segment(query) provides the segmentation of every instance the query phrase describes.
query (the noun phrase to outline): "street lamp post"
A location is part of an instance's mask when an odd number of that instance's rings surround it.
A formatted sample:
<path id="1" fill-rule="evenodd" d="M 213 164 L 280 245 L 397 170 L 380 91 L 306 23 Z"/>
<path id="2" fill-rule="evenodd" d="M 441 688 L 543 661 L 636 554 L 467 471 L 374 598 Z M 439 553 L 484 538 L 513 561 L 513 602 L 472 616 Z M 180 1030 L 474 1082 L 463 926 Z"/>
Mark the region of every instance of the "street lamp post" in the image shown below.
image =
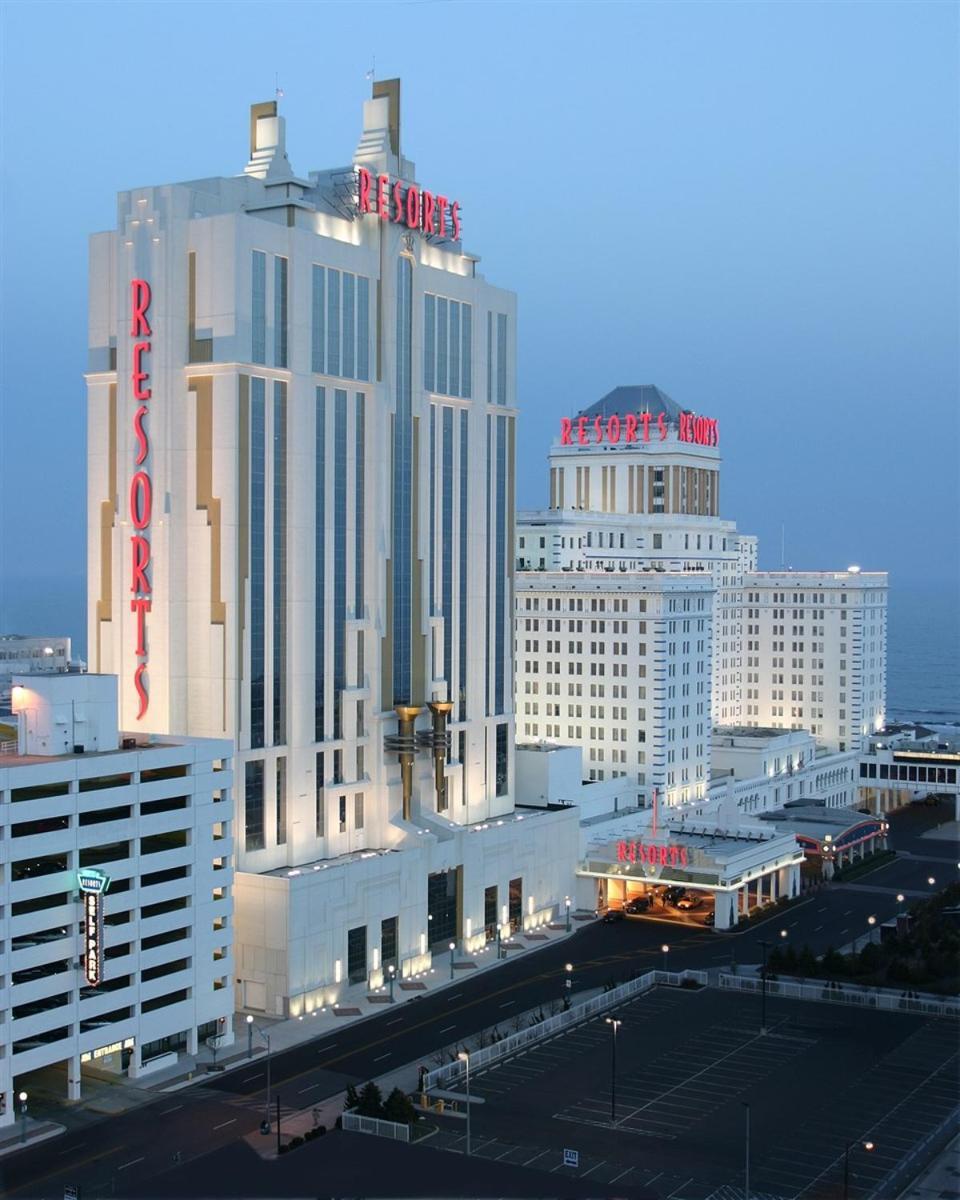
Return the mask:
<path id="1" fill-rule="evenodd" d="M 471 1113 L 470 1090 L 470 1058 L 469 1053 L 465 1051 L 458 1052 L 458 1059 L 464 1062 L 465 1066 L 466 1086 L 466 1102 L 467 1110 L 466 1114 L 467 1128 L 466 1155 L 471 1156 Z"/>
<path id="2" fill-rule="evenodd" d="M 666 973 L 667 969 L 668 955 L 671 947 L 667 944 L 661 944 L 662 964 L 662 970 Z"/>
<path id="3" fill-rule="evenodd" d="M 566 913 L 566 931 L 568 934 L 571 930 L 571 900 L 569 896 L 566 896 L 564 901 Z"/>
<path id="4" fill-rule="evenodd" d="M 745 1181 L 744 1200 L 750 1200 L 750 1123 L 751 1111 L 749 1103 L 742 1101 L 745 1112 L 745 1154 L 744 1177 Z"/>
<path id="5" fill-rule="evenodd" d="M 622 1024 L 622 1020 L 613 1018 L 609 1016 L 605 1018 L 607 1024 L 611 1027 L 612 1037 L 612 1060 L 611 1083 L 611 1123 L 615 1125 L 616 1119 L 616 1057 L 617 1035 L 619 1028 Z"/>
<path id="6" fill-rule="evenodd" d="M 572 982 L 572 977 L 573 965 L 566 962 L 565 967 L 564 990 L 563 994 L 564 1004 L 564 1009 L 569 1010 L 571 1002 Z"/>
<path id="7" fill-rule="evenodd" d="M 454 980 L 454 961 L 455 943 L 449 943 L 450 957 L 450 979 Z"/>
<path id="8" fill-rule="evenodd" d="M 761 985 L 761 1021 L 760 1034 L 766 1034 L 766 1007 L 767 985 L 767 953 L 771 943 L 765 940 L 761 940 L 759 944 L 762 950 Z"/>
<path id="9" fill-rule="evenodd" d="M 22 1119 L 21 1134 L 20 1142 L 25 1142 L 27 1137 L 27 1132 L 28 1094 L 25 1090 L 18 1093 L 18 1098 L 20 1105 L 20 1114 Z"/>
<path id="10" fill-rule="evenodd" d="M 261 1133 L 267 1134 L 271 1132 L 270 1109 L 271 1087 L 271 1047 L 270 1036 L 258 1025 L 254 1022 L 254 1018 L 248 1014 L 246 1018 L 248 1029 L 248 1046 L 252 1047 L 252 1031 L 255 1030 L 264 1040 L 267 1052 L 266 1073 L 267 1077 L 266 1086 L 265 1113 L 264 1119 L 261 1123 Z"/>
<path id="11" fill-rule="evenodd" d="M 853 1143 L 848 1140 L 845 1145 L 843 1168 L 843 1200 L 849 1200 L 849 1154 Z M 874 1151 L 875 1145 L 873 1142 L 868 1140 L 862 1143 L 862 1148 L 868 1152 Z"/>
<path id="12" fill-rule="evenodd" d="M 390 992 L 389 997 L 391 1003 L 394 1003 L 394 986 L 396 969 L 395 965 L 392 964 L 388 966 Z"/>

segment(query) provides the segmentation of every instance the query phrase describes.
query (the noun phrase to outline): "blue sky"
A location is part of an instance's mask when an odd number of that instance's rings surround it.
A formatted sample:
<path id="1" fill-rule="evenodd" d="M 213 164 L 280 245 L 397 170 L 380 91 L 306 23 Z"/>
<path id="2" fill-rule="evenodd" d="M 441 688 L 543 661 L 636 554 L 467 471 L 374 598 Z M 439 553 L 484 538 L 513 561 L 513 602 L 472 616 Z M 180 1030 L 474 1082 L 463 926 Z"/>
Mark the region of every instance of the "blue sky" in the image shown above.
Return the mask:
<path id="1" fill-rule="evenodd" d="M 887 567 L 896 586 L 916 577 L 958 587 L 958 7 L 951 3 L 445 3 L 438 0 L 394 4 L 11 3 L 0 13 L 0 165 L 3 170 L 0 265 L 0 630 L 82 634 L 84 599 L 86 235 L 114 225 L 115 193 L 126 187 L 241 171 L 246 159 L 249 103 L 271 97 L 280 78 L 291 162 L 299 172 L 347 162 L 356 143 L 368 69 L 403 80 L 403 145 L 425 185 L 462 198 L 466 248 L 481 254 L 484 274 L 519 294 L 520 506 L 545 502 L 545 451 L 560 418 L 622 383 L 655 382 L 681 404 L 720 419 L 723 514 L 761 537 L 761 565 L 778 567 L 783 525 L 788 563 L 800 568 Z"/>

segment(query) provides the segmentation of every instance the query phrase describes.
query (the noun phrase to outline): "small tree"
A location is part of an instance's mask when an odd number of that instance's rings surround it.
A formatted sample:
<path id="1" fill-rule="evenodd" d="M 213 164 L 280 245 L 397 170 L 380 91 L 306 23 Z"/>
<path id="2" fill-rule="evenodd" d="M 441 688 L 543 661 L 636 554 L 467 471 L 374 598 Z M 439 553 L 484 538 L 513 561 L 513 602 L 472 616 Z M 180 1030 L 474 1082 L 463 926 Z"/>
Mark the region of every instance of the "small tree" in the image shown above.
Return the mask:
<path id="1" fill-rule="evenodd" d="M 359 1098 L 355 1086 L 351 1082 L 346 1091 L 345 1102 L 344 1106 L 345 1110 L 351 1110 L 356 1109 L 359 1103 Z"/>
<path id="2" fill-rule="evenodd" d="M 394 1088 L 388 1096 L 383 1105 L 382 1114 L 385 1119 L 396 1123 L 412 1125 L 419 1119 L 419 1115 L 408 1095 L 398 1088 Z"/>
<path id="3" fill-rule="evenodd" d="M 357 1110 L 358 1115 L 379 1118 L 383 1116 L 383 1099 L 379 1087 L 372 1081 L 364 1085 L 359 1094 L 356 1112 Z"/>

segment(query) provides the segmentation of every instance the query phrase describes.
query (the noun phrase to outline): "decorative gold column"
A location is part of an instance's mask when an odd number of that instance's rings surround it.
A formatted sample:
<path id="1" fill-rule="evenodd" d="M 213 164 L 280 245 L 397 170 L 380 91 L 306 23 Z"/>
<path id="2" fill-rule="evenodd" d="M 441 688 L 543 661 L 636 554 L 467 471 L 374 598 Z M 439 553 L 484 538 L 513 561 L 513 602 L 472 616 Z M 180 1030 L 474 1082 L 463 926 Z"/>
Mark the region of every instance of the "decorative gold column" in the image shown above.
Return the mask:
<path id="1" fill-rule="evenodd" d="M 420 707 L 408 705 L 396 705 L 394 709 L 398 718 L 398 731 L 396 736 L 388 739 L 388 748 L 394 750 L 398 753 L 401 769 L 402 795 L 402 812 L 404 820 L 411 821 L 412 803 L 412 786 L 413 768 L 416 746 L 414 727 L 417 716 L 423 711 Z"/>
<path id="2" fill-rule="evenodd" d="M 446 811 L 447 783 L 445 768 L 449 753 L 449 735 L 447 731 L 447 723 L 454 704 L 450 701 L 433 701 L 428 703 L 432 718 L 433 728 L 431 742 L 435 771 L 435 782 L 438 812 Z"/>

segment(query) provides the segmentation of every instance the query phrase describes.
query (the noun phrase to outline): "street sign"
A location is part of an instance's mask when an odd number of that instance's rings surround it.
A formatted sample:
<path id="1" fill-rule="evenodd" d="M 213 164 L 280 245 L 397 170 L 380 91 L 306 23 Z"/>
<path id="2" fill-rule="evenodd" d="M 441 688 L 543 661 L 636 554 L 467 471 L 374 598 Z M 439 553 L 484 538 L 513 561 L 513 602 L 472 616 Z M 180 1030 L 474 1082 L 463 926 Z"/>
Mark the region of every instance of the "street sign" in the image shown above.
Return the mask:
<path id="1" fill-rule="evenodd" d="M 578 1168 L 579 1164 L 579 1153 L 576 1149 L 563 1149 L 563 1165 L 566 1167 Z"/>

